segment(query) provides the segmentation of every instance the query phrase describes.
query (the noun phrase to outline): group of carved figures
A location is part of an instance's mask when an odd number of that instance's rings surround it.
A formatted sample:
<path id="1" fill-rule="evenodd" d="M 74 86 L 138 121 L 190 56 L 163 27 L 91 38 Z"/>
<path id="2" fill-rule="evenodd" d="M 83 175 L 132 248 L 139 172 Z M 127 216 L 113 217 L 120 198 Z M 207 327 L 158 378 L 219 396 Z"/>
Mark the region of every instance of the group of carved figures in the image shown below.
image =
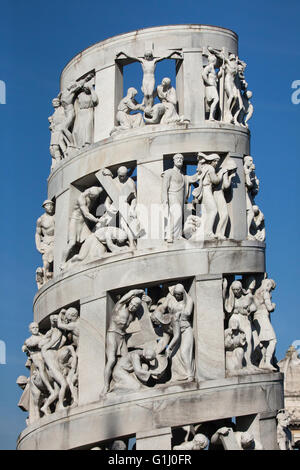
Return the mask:
<path id="1" fill-rule="evenodd" d="M 221 420 L 195 424 L 172 429 L 172 449 L 179 451 L 198 451 L 205 450 L 212 451 L 221 450 L 250 451 L 265 450 L 258 437 L 250 429 L 247 431 L 239 431 L 237 425 L 229 418 Z M 289 413 L 283 409 L 278 411 L 277 416 L 277 443 L 279 450 L 293 450 L 294 445 L 289 426 L 290 419 Z M 103 444 L 101 443 L 89 450 L 128 450 L 129 441 L 127 437 Z M 136 446 L 135 444 L 132 450 L 135 450 Z"/>
<path id="2" fill-rule="evenodd" d="M 182 54 L 175 50 L 165 57 L 154 57 L 152 51 L 145 51 L 144 57 L 132 57 L 124 52 L 118 52 L 116 60 L 125 59 L 139 62 L 142 66 L 143 74 L 142 87 L 143 99 L 142 103 L 138 103 L 135 98 L 138 92 L 133 86 L 129 88 L 126 95 L 118 104 L 116 115 L 117 125 L 111 130 L 111 134 L 123 130 L 140 127 L 146 124 L 168 124 L 172 123 L 187 124 L 189 121 L 188 117 L 179 116 L 177 109 L 177 95 L 169 77 L 163 78 L 161 84 L 155 87 L 155 71 L 157 63 L 165 59 L 174 58 L 178 60 L 183 60 Z M 53 169 L 59 161 L 73 154 L 76 149 L 81 149 L 94 142 L 94 109 L 98 104 L 98 98 L 94 88 L 94 72 L 88 74 L 83 78 L 72 82 L 57 95 L 53 100 L 54 113 L 48 118 L 51 132 L 50 151 Z M 207 57 L 208 64 L 203 67 L 202 78 L 205 90 L 205 109 L 210 121 L 219 120 L 223 122 L 248 127 L 248 122 L 253 113 L 253 106 L 250 100 L 252 93 L 249 89 L 244 74 L 246 64 L 233 54 L 226 55 L 224 50 L 220 51 L 208 47 L 203 50 L 203 57 Z M 155 103 L 156 96 L 160 102 Z"/>
<path id="3" fill-rule="evenodd" d="M 194 302 L 183 285 L 179 283 L 164 290 L 165 295 L 153 303 L 151 297 L 142 289 L 133 289 L 121 297 L 116 303 L 111 314 L 106 339 L 106 363 L 104 373 L 104 385 L 101 396 L 112 391 L 116 392 L 137 391 L 157 383 L 164 383 L 169 380 L 192 381 L 195 373 L 194 356 L 194 340 L 192 322 Z"/>
<path id="4" fill-rule="evenodd" d="M 93 143 L 94 135 L 94 109 L 98 104 L 98 99 L 94 89 L 93 80 L 94 74 L 90 73 L 85 78 L 72 82 L 53 99 L 52 104 L 55 112 L 48 118 L 50 126 L 51 135 L 50 146 L 50 152 L 52 159 L 52 164 L 51 169 L 53 169 L 59 161 L 66 157 L 71 155 L 74 150 L 83 148 Z"/>
<path id="5" fill-rule="evenodd" d="M 50 315 L 50 327 L 45 334 L 40 333 L 38 323 L 34 322 L 29 325 L 31 335 L 24 343 L 22 349 L 28 357 L 26 365 L 30 370 L 30 378 L 20 376 L 17 382 L 24 391 L 18 406 L 29 412 L 29 423 L 43 416 L 49 415 L 57 410 L 61 410 L 68 406 L 75 407 L 78 403 L 78 368 L 79 324 L 80 320 L 78 310 L 73 307 L 61 310 L 58 314 Z"/>
<path id="6" fill-rule="evenodd" d="M 162 212 L 165 218 L 164 238 L 169 243 L 182 238 L 195 242 L 206 240 L 222 240 L 229 237 L 230 227 L 229 202 L 232 196 L 232 189 L 236 172 L 236 164 L 232 158 L 226 157 L 220 165 L 221 157 L 217 154 L 206 154 L 199 152 L 197 156 L 198 163 L 195 175 L 185 175 L 183 171 L 184 157 L 181 153 L 173 156 L 173 167 L 162 172 Z M 136 249 L 136 239 L 145 233 L 140 223 L 137 208 L 137 192 L 135 180 L 128 175 L 133 171 L 124 166 L 120 166 L 115 177 L 109 169 L 103 169 L 95 174 L 101 186 L 92 186 L 83 191 L 76 199 L 70 217 L 67 246 L 63 254 L 61 269 L 66 269 L 77 263 L 100 259 L 106 252 L 115 253 L 127 249 Z M 47 199 L 43 204 L 45 212 L 37 221 L 35 240 L 38 251 L 42 254 L 43 266 L 36 269 L 36 280 L 39 289 L 53 277 L 53 256 L 55 221 L 55 203 Z M 259 189 L 259 181 L 255 173 L 255 167 L 252 156 L 244 156 L 244 167 L 246 194 L 247 238 L 251 240 L 265 241 L 265 229 L 264 216 L 254 201 Z M 101 216 L 93 215 L 101 197 L 103 212 Z M 188 199 L 193 184 L 192 203 L 188 204 Z"/>
<path id="7" fill-rule="evenodd" d="M 277 341 L 275 332 L 271 324 L 270 315 L 275 309 L 275 303 L 272 302 L 272 292 L 276 286 L 274 281 L 266 277 L 260 280 L 258 276 L 244 276 L 242 280 L 233 280 L 230 284 L 225 276 L 223 283 L 224 310 L 225 312 L 225 335 L 226 369 L 228 375 L 238 375 L 258 372 L 262 371 L 277 371 L 278 369 L 274 355 Z"/>
<path id="8" fill-rule="evenodd" d="M 207 58 L 208 63 L 203 69 L 202 76 L 205 87 L 205 103 L 208 120 L 212 121 L 219 120 L 227 123 L 231 123 L 237 126 L 248 127 L 248 122 L 253 114 L 253 106 L 250 100 L 252 97 L 252 93 L 248 88 L 248 83 L 246 82 L 244 73 L 246 67 L 246 63 L 240 60 L 237 55 L 231 54 L 227 57 L 224 50 L 220 51 L 208 47 L 204 53 Z"/>

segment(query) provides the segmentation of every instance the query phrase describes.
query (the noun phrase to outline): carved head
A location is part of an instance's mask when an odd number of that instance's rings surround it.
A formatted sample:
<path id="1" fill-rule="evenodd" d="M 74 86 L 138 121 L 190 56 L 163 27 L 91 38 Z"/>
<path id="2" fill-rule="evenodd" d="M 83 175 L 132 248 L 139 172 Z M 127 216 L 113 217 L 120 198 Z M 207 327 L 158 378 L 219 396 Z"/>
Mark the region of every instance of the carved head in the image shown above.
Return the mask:
<path id="1" fill-rule="evenodd" d="M 38 335 L 39 331 L 39 327 L 38 323 L 34 322 L 31 322 L 29 326 L 29 330 L 34 336 Z"/>
<path id="2" fill-rule="evenodd" d="M 128 171 L 126 167 L 124 166 L 122 166 L 118 168 L 117 172 L 118 178 L 120 182 L 125 182 L 127 179 L 127 175 Z"/>
<path id="3" fill-rule="evenodd" d="M 149 60 L 153 60 L 153 54 L 151 50 L 147 50 L 146 52 L 145 50 L 144 57 L 145 59 L 151 61 Z"/>
<path id="4" fill-rule="evenodd" d="M 255 440 L 254 441 L 254 436 L 249 432 L 243 432 L 241 435 L 241 444 L 243 449 L 251 448 L 254 444 Z"/>
<path id="5" fill-rule="evenodd" d="M 102 192 L 102 188 L 94 186 L 90 188 L 89 187 L 88 194 L 91 199 L 97 199 L 95 198 L 99 197 L 100 193 Z"/>
<path id="6" fill-rule="evenodd" d="M 231 286 L 231 288 L 233 292 L 235 297 L 240 298 L 242 295 L 242 285 L 240 281 L 234 281 Z"/>
<path id="7" fill-rule="evenodd" d="M 77 320 L 79 316 L 78 310 L 76 308 L 72 307 L 68 308 L 65 314 L 65 318 L 67 322 L 67 323 L 72 322 Z"/>
<path id="8" fill-rule="evenodd" d="M 255 170 L 255 165 L 254 165 L 252 156 L 245 156 L 244 159 L 244 164 L 247 169 Z"/>
<path id="9" fill-rule="evenodd" d="M 55 109 L 56 108 L 60 107 L 61 103 L 59 98 L 54 98 L 52 101 L 52 105 Z"/>
<path id="10" fill-rule="evenodd" d="M 47 214 L 52 215 L 54 214 L 54 202 L 50 200 L 45 200 L 42 205 L 42 206 Z"/>
<path id="11" fill-rule="evenodd" d="M 129 312 L 133 313 L 136 312 L 142 303 L 141 299 L 138 297 L 133 297 L 130 301 L 128 307 Z"/>
<path id="12" fill-rule="evenodd" d="M 183 164 L 184 158 L 182 154 L 175 154 L 173 157 L 174 166 L 178 167 L 176 168 L 181 168 Z"/>
<path id="13" fill-rule="evenodd" d="M 143 350 L 143 355 L 146 360 L 151 361 L 156 358 L 156 354 L 153 348 L 148 347 Z"/>
<path id="14" fill-rule="evenodd" d="M 194 446 L 194 450 L 202 450 L 206 448 L 208 446 L 209 442 L 207 437 L 203 434 L 199 434 L 196 434 L 193 440 Z"/>
<path id="15" fill-rule="evenodd" d="M 174 289 L 174 293 L 173 294 L 177 301 L 179 301 L 183 300 L 184 295 L 185 291 L 184 286 L 181 284 L 177 284 Z"/>
<path id="16" fill-rule="evenodd" d="M 169 88 L 171 84 L 171 79 L 169 77 L 165 77 L 164 79 L 163 77 L 161 84 L 162 82 L 163 87 L 165 87 Z"/>
<path id="17" fill-rule="evenodd" d="M 112 445 L 111 448 L 111 450 L 127 450 L 127 447 L 125 443 L 121 440 L 115 440 Z"/>
<path id="18" fill-rule="evenodd" d="M 138 93 L 136 89 L 134 87 L 130 87 L 127 91 L 127 96 L 131 97 L 129 98 L 134 98 L 137 94 Z"/>

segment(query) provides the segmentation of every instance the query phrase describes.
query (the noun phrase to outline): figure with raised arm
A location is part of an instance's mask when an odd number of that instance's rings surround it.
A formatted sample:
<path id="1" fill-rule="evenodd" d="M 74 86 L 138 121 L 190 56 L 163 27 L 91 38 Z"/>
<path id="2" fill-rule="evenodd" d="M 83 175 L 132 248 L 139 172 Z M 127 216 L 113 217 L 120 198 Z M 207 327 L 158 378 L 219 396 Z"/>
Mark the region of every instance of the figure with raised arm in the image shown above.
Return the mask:
<path id="1" fill-rule="evenodd" d="M 143 57 L 132 57 L 123 52 L 119 52 L 117 55 L 118 59 L 122 54 L 129 59 L 140 62 L 142 66 L 143 74 L 143 78 L 142 85 L 141 89 L 144 95 L 144 99 L 145 113 L 147 110 L 152 108 L 154 100 L 155 84 L 155 72 L 156 64 L 164 59 L 168 59 L 175 55 L 179 55 L 181 57 L 180 53 L 176 51 L 171 52 L 168 56 L 154 58 L 152 50 L 146 50 Z"/>
<path id="2" fill-rule="evenodd" d="M 45 200 L 42 205 L 45 211 L 43 215 L 38 218 L 36 226 L 35 241 L 37 250 L 42 254 L 43 266 L 40 280 L 42 280 L 42 285 L 53 277 L 53 247 L 54 241 L 55 219 L 55 209 L 54 202 L 50 200 Z"/>

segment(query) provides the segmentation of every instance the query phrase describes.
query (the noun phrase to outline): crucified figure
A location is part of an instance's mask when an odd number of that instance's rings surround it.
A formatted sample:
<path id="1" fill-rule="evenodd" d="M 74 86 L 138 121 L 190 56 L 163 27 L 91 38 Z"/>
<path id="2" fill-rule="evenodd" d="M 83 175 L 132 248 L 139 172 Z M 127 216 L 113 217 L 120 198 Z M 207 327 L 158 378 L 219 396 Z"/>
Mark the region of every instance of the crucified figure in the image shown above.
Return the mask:
<path id="1" fill-rule="evenodd" d="M 117 54 L 117 58 L 123 54 L 127 58 L 141 63 L 143 72 L 143 78 L 142 85 L 141 89 L 144 95 L 143 103 L 145 107 L 145 111 L 151 109 L 153 105 L 154 101 L 155 93 L 155 75 L 156 64 L 162 60 L 171 58 L 173 55 L 177 54 L 181 59 L 181 55 L 178 51 L 174 51 L 167 56 L 154 58 L 152 51 L 146 50 L 143 57 L 133 57 L 128 55 L 122 51 Z"/>

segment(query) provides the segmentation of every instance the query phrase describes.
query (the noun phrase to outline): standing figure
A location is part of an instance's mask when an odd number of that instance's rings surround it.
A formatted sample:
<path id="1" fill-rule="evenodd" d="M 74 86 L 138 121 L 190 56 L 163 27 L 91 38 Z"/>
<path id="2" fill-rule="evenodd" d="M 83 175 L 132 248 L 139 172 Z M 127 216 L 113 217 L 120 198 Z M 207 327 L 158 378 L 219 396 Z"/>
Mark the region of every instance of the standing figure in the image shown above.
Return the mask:
<path id="1" fill-rule="evenodd" d="M 198 154 L 198 159 L 199 163 L 198 168 L 200 175 L 202 187 L 202 191 L 201 196 L 198 196 L 198 202 L 201 202 L 204 212 L 202 216 L 204 220 L 203 222 L 204 226 L 204 233 L 205 239 L 213 239 L 217 238 L 213 231 L 214 224 L 218 213 L 218 208 L 213 193 L 214 187 L 220 184 L 223 180 L 224 175 L 228 172 L 228 168 L 221 168 L 217 174 L 215 169 L 220 159 L 219 155 L 215 154 L 206 155 L 200 152 Z"/>
<path id="2" fill-rule="evenodd" d="M 42 254 L 43 266 L 42 272 L 40 272 L 39 281 L 39 285 L 43 285 L 45 283 L 53 277 L 53 249 L 54 241 L 55 219 L 55 209 L 54 202 L 50 200 L 45 200 L 42 205 L 45 210 L 45 212 L 42 216 L 38 218 L 36 227 L 35 240 L 37 250 Z"/>
<path id="3" fill-rule="evenodd" d="M 39 389 L 44 390 L 51 399 L 55 397 L 55 392 L 53 382 L 49 377 L 45 362 L 41 352 L 42 344 L 43 346 L 44 336 L 39 331 L 38 323 L 33 322 L 28 326 L 32 336 L 25 340 L 22 351 L 26 353 L 30 360 L 33 366 L 32 375 L 30 381 L 30 388 L 33 400 L 33 409 L 31 414 L 36 418 L 40 417 L 39 410 L 39 403 L 40 393 L 35 384 L 37 376 L 40 383 Z"/>
<path id="4" fill-rule="evenodd" d="M 175 88 L 171 86 L 171 79 L 167 77 L 164 77 L 160 85 L 157 86 L 157 93 L 158 97 L 163 105 L 164 105 L 165 109 L 164 113 L 160 121 L 161 124 L 166 124 L 176 122 L 178 122 L 180 119 L 176 109 L 177 105 L 177 99 L 176 92 Z"/>
<path id="5" fill-rule="evenodd" d="M 106 337 L 106 352 L 107 360 L 104 373 L 104 386 L 101 395 L 106 394 L 109 390 L 112 372 L 115 365 L 119 357 L 127 355 L 128 351 L 125 339 L 126 330 L 130 324 L 135 318 L 137 312 L 142 303 L 141 297 L 145 295 L 144 289 L 133 289 L 121 297 L 121 298 L 116 304 L 112 312 L 111 311 L 110 321 Z"/>
<path id="6" fill-rule="evenodd" d="M 256 238 L 255 237 L 252 232 L 254 230 L 255 231 L 254 217 L 255 217 L 253 206 L 254 206 L 254 199 L 257 194 L 259 190 L 259 181 L 255 173 L 255 166 L 253 162 L 253 158 L 250 156 L 244 156 L 244 171 L 245 175 L 246 195 L 246 205 L 247 219 L 248 235 L 248 239 L 252 240 Z"/>
<path id="7" fill-rule="evenodd" d="M 93 133 L 94 129 L 94 109 L 98 104 L 98 98 L 94 89 L 93 85 L 89 83 L 84 83 L 77 97 L 78 107 L 77 114 L 75 120 L 73 132 L 76 147 L 81 148 L 90 145 L 93 141 L 94 137 Z"/>
<path id="8" fill-rule="evenodd" d="M 254 298 L 257 309 L 254 313 L 253 324 L 258 336 L 258 340 L 261 348 L 262 358 L 258 368 L 266 369 L 273 371 L 278 370 L 272 365 L 277 341 L 275 332 L 271 324 L 270 317 L 270 313 L 274 311 L 276 304 L 272 302 L 271 292 L 276 286 L 274 280 L 268 278 L 263 280 L 260 287 L 255 291 Z"/>
<path id="9" fill-rule="evenodd" d="M 217 57 L 212 53 L 210 51 L 208 47 L 207 57 L 208 55 L 208 65 L 205 66 L 202 73 L 202 77 L 204 82 L 205 88 L 205 94 L 206 106 L 209 110 L 209 120 L 212 121 L 216 120 L 216 115 L 218 108 L 219 101 L 218 84 L 218 79 L 222 73 L 221 69 L 217 74 L 216 69 Z"/>
<path id="10" fill-rule="evenodd" d="M 247 344 L 245 346 L 245 364 L 249 371 L 258 369 L 252 365 L 251 358 L 253 345 L 252 344 L 252 314 L 256 311 L 256 307 L 253 295 L 250 293 L 244 293 L 241 282 L 237 280 L 233 281 L 229 289 L 228 295 L 226 294 L 227 286 L 227 281 L 225 277 L 224 282 L 224 307 L 230 319 L 235 318 L 238 320 L 240 330 L 244 332 L 245 334 Z"/>
<path id="11" fill-rule="evenodd" d="M 171 331 L 167 331 L 157 345 L 159 354 L 167 345 L 167 356 L 172 358 L 172 378 L 176 377 L 179 380 L 193 381 L 195 372 L 194 367 L 194 340 L 192 324 L 192 316 L 194 304 L 193 300 L 181 283 L 169 288 L 169 292 L 166 297 L 153 313 L 153 317 L 160 318 L 162 324 L 164 316 L 170 317 L 173 328 L 173 337 L 170 343 Z M 178 327 L 176 327 L 176 320 L 178 323 Z"/>
<path id="12" fill-rule="evenodd" d="M 75 203 L 72 213 L 69 226 L 69 238 L 67 247 L 63 254 L 63 259 L 61 267 L 62 270 L 67 260 L 77 243 L 82 244 L 91 233 L 89 226 L 89 223 L 97 224 L 98 220 L 90 211 L 91 207 L 99 197 L 103 190 L 101 187 L 94 186 L 85 190 L 78 198 Z"/>
<path id="13" fill-rule="evenodd" d="M 215 50 L 210 49 L 222 60 L 223 64 L 221 68 L 222 73 L 225 72 L 225 78 L 224 82 L 225 94 L 226 98 L 225 105 L 224 121 L 230 123 L 234 123 L 234 111 L 236 107 L 241 108 L 241 96 L 239 91 L 236 85 L 236 79 L 238 72 L 238 68 L 239 64 L 238 57 L 231 53 L 228 58 L 226 58 L 223 51 L 222 52 Z"/>
<path id="14" fill-rule="evenodd" d="M 126 214 L 129 224 L 133 223 L 138 232 L 140 228 L 137 216 L 136 209 L 137 196 L 136 185 L 133 179 L 128 176 L 128 169 L 124 166 L 120 166 L 117 171 L 117 177 L 113 178 L 113 183 L 118 192 L 118 201 L 113 201 L 109 195 L 106 199 L 105 204 L 107 212 L 105 216 L 107 225 L 109 225 L 111 220 L 114 220 L 121 206 Z M 120 213 L 119 221 L 120 227 L 126 234 L 131 248 L 135 248 L 135 240 L 134 235 L 123 215 Z M 103 175 L 112 178 L 112 174 L 110 170 L 106 169 L 103 169 Z M 114 202 L 117 202 L 117 208 Z"/>
<path id="15" fill-rule="evenodd" d="M 290 416 L 288 412 L 283 409 L 278 411 L 277 418 L 277 441 L 279 449 L 280 450 L 291 450 L 293 449 L 292 444 L 292 434 L 289 428 L 290 420 Z"/>
<path id="16" fill-rule="evenodd" d="M 165 237 L 168 243 L 172 243 L 174 239 L 182 238 L 182 229 L 184 209 L 184 205 L 187 199 L 189 190 L 189 185 L 197 181 L 198 177 L 198 174 L 192 176 L 184 175 L 182 169 L 184 158 L 182 154 L 175 154 L 173 157 L 174 167 L 163 172 L 162 202 L 167 212 L 167 224 Z"/>
<path id="17" fill-rule="evenodd" d="M 55 98 L 51 101 L 55 112 L 48 119 L 50 125 L 49 128 L 51 132 L 50 147 L 50 154 L 52 158 L 51 172 L 57 164 L 64 158 L 67 149 L 68 141 L 63 131 L 64 127 L 65 119 L 65 112 L 62 106 L 59 98 Z"/>
<path id="18" fill-rule="evenodd" d="M 72 134 L 75 117 L 75 110 L 74 105 L 76 98 L 83 87 L 87 82 L 93 78 L 93 74 L 88 74 L 85 78 L 71 83 L 64 89 L 59 93 L 58 98 L 60 101 L 65 113 L 65 120 L 63 124 L 63 131 L 68 143 L 68 148 L 76 148 L 74 138 Z"/>
<path id="19" fill-rule="evenodd" d="M 119 125 L 113 128 L 110 134 L 119 130 L 124 130 L 134 128 L 142 127 L 144 124 L 141 113 L 130 114 L 134 111 L 141 111 L 145 108 L 134 99 L 137 94 L 137 90 L 131 86 L 127 91 L 127 94 L 120 102 L 117 109 L 116 119 Z"/>
<path id="20" fill-rule="evenodd" d="M 221 181 L 214 189 L 213 195 L 217 206 L 218 216 L 217 224 L 215 233 L 218 239 L 222 240 L 226 238 L 225 234 L 229 219 L 229 215 L 228 206 L 225 197 L 225 193 L 231 189 L 232 185 L 232 180 L 235 176 L 237 167 L 234 161 L 231 158 L 227 163 L 226 167 L 228 171 L 224 173 Z"/>
<path id="21" fill-rule="evenodd" d="M 155 72 L 156 64 L 162 60 L 171 58 L 175 53 L 181 57 L 179 52 L 174 51 L 167 56 L 162 57 L 154 58 L 151 50 L 150 50 L 144 52 L 144 57 L 132 57 L 123 52 L 119 52 L 117 55 L 118 58 L 122 54 L 129 59 L 140 62 L 142 66 L 143 74 L 143 78 L 142 85 L 141 89 L 144 95 L 143 103 L 145 107 L 145 113 L 152 108 L 154 102 L 155 86 Z"/>

